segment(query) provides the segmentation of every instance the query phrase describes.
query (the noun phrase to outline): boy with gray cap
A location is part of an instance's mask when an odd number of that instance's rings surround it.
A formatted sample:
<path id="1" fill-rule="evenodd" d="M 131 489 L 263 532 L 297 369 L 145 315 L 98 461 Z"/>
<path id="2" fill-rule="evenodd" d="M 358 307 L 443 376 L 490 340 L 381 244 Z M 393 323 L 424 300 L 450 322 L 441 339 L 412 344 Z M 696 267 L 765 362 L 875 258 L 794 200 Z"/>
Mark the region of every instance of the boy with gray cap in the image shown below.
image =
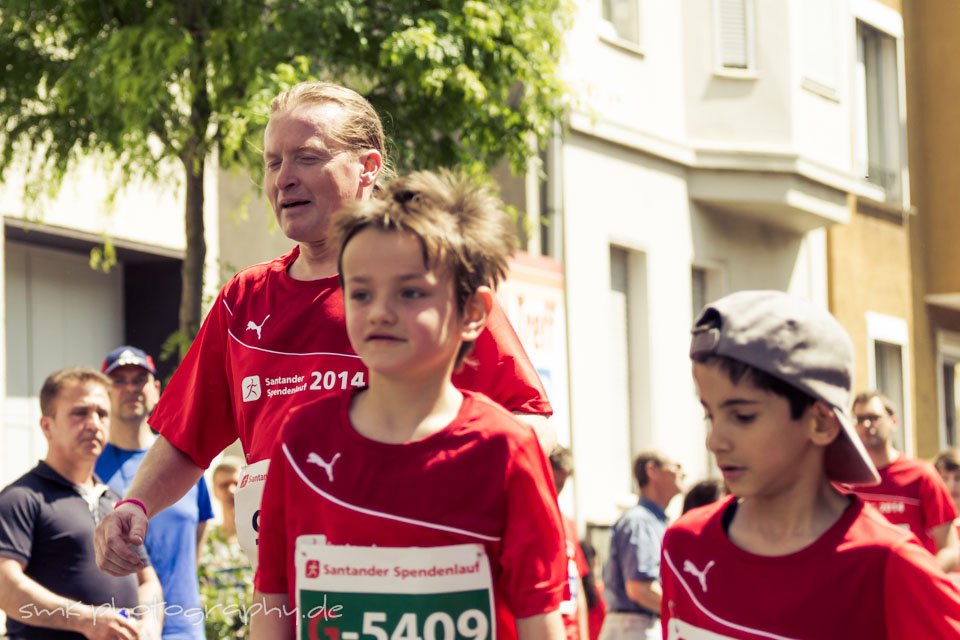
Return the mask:
<path id="1" fill-rule="evenodd" d="M 732 294 L 707 306 L 695 325 L 690 353 L 695 381 L 709 427 L 707 446 L 715 457 L 732 497 L 686 513 L 666 532 L 661 572 L 663 637 L 670 639 L 779 638 L 828 640 L 858 638 L 942 639 L 960 637 L 960 595 L 914 535 L 890 525 L 874 508 L 835 489 L 832 483 L 876 484 L 878 476 L 849 419 L 853 348 L 847 333 L 829 313 L 808 302 L 774 291 L 746 291 Z"/>

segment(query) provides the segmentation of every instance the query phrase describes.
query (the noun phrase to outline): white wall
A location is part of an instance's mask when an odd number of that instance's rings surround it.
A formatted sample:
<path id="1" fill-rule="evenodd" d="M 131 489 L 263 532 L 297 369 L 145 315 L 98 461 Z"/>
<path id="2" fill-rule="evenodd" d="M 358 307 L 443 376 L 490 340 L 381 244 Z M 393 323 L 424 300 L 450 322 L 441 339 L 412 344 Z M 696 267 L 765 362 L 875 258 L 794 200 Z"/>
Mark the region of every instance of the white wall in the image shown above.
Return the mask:
<path id="1" fill-rule="evenodd" d="M 58 194 L 52 199 L 44 198 L 35 203 L 26 204 L 22 197 L 25 176 L 16 167 L 7 172 L 0 195 L 0 214 L 99 235 L 107 233 L 114 237 L 170 249 L 182 249 L 185 245 L 182 190 L 177 183 L 177 165 L 170 164 L 166 169 L 169 179 L 165 185 L 134 184 L 120 192 L 111 207 L 107 202 L 109 176 L 100 165 L 91 160 L 84 160 L 65 178 Z"/>
<path id="2" fill-rule="evenodd" d="M 681 64 L 673 69 L 683 77 L 686 106 L 685 116 L 686 136 L 694 144 L 755 148 L 787 148 L 793 140 L 791 121 L 794 112 L 790 44 L 793 37 L 786 0 L 761 0 L 753 2 L 754 24 L 755 70 L 737 75 L 722 73 L 715 55 L 714 0 L 683 0 L 682 4 L 684 53 Z"/>
<path id="3" fill-rule="evenodd" d="M 578 177 L 565 183 L 566 238 L 565 242 L 573 445 L 577 458 L 576 491 L 577 514 L 580 521 L 609 522 L 629 499 L 632 456 L 642 449 L 654 447 L 681 461 L 691 483 L 710 474 L 710 460 L 704 445 L 704 424 L 691 379 L 688 352 L 692 318 L 691 266 L 707 265 L 717 275 L 711 297 L 747 288 L 780 289 L 826 304 L 825 234 L 821 229 L 804 234 L 730 214 L 707 210 L 690 202 L 686 192 L 686 168 L 577 134 L 570 134 L 564 148 L 564 175 Z M 633 424 L 624 424 L 611 387 L 622 373 L 623 354 L 616 352 L 608 330 L 611 322 L 609 246 L 629 248 L 637 257 L 628 278 L 640 283 L 632 304 L 631 353 L 633 364 Z"/>
<path id="4" fill-rule="evenodd" d="M 8 242 L 5 247 L 6 363 L 6 382 L 3 421 L 0 425 L 0 486 L 4 486 L 30 468 L 46 454 L 46 445 L 38 426 L 40 413 L 37 397 L 45 377 L 56 370 L 71 365 L 98 367 L 103 355 L 121 341 L 123 336 L 122 280 L 119 269 L 106 274 L 88 269 L 86 256 Z"/>
<path id="5" fill-rule="evenodd" d="M 566 225 L 565 243 L 573 444 L 577 458 L 577 513 L 579 520 L 612 521 L 631 488 L 630 430 L 639 436 L 649 434 L 651 441 L 643 444 L 666 450 L 695 473 L 705 466 L 701 442 L 687 426 L 696 419 L 687 357 L 690 316 L 690 263 L 692 257 L 684 170 L 679 166 L 573 133 L 564 147 L 564 174 L 578 179 L 567 181 L 564 190 Z M 610 339 L 610 272 L 609 251 L 612 244 L 632 250 L 639 257 L 628 277 L 646 291 L 648 305 L 634 304 L 631 355 L 638 368 L 633 379 L 642 387 L 634 392 L 634 425 L 619 422 L 609 381 L 618 374 L 612 370 L 623 358 Z"/>
<path id="6" fill-rule="evenodd" d="M 600 1 L 578 0 L 573 26 L 567 38 L 567 51 L 563 64 L 563 75 L 575 96 L 574 114 L 581 128 L 590 127 L 615 142 L 653 148 L 676 145 L 684 136 L 684 108 L 683 75 L 677 72 L 683 55 L 680 3 L 671 2 L 641 2 L 642 43 L 639 52 L 619 47 L 601 38 Z"/>

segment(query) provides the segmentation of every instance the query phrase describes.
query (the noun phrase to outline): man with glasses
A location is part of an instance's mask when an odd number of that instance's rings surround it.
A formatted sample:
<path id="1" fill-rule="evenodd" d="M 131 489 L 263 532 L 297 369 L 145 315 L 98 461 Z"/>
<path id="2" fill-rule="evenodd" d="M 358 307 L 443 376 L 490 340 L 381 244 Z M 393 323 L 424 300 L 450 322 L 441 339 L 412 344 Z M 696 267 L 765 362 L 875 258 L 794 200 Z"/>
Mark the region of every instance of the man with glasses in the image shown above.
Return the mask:
<path id="1" fill-rule="evenodd" d="M 661 637 L 659 614 L 661 607 L 660 567 L 661 545 L 668 523 L 665 511 L 672 498 L 681 493 L 680 483 L 684 475 L 680 465 L 654 450 L 638 454 L 634 462 L 634 475 L 640 490 L 640 502 L 621 516 L 612 529 L 609 558 L 604 570 L 604 595 L 608 609 L 598 640 L 641 640 Z"/>
<path id="2" fill-rule="evenodd" d="M 205 479 L 201 476 L 198 482 L 176 503 L 153 517 L 145 543 L 147 552 L 161 582 L 165 602 L 163 640 L 202 640 L 205 636 L 197 572 L 199 552 L 207 521 L 212 517 L 212 506 Z M 152 357 L 134 346 L 122 346 L 108 353 L 102 364 L 102 371 L 109 377 L 113 422 L 109 441 L 96 463 L 96 473 L 119 495 L 124 495 L 155 438 L 147 422 L 160 397 L 160 385 Z"/>
<path id="3" fill-rule="evenodd" d="M 911 530 L 937 559 L 943 569 L 948 572 L 958 565 L 960 558 L 960 543 L 956 529 L 952 525 L 957 514 L 948 490 L 934 468 L 926 462 L 909 459 L 892 445 L 892 437 L 899 424 L 895 408 L 891 400 L 880 391 L 865 391 L 854 398 L 853 413 L 857 423 L 857 431 L 881 478 L 880 484 L 873 486 L 857 486 L 854 492 L 864 500 L 871 503 L 893 524 Z"/>

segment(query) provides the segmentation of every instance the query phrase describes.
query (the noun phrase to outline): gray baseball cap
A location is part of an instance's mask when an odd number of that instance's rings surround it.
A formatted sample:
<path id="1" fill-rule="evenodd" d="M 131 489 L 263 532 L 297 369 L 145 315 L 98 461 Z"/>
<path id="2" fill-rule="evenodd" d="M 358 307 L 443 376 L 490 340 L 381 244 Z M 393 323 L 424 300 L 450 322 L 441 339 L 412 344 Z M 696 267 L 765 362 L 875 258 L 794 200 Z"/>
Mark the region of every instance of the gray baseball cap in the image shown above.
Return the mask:
<path id="1" fill-rule="evenodd" d="M 690 351 L 691 358 L 713 354 L 740 361 L 787 383 L 831 407 L 842 425 L 842 432 L 826 450 L 825 469 L 830 479 L 842 483 L 864 485 L 879 483 L 879 476 L 856 431 L 849 413 L 852 399 L 853 345 L 846 331 L 830 313 L 808 301 L 777 291 L 739 291 L 706 305 L 695 324 Z"/>

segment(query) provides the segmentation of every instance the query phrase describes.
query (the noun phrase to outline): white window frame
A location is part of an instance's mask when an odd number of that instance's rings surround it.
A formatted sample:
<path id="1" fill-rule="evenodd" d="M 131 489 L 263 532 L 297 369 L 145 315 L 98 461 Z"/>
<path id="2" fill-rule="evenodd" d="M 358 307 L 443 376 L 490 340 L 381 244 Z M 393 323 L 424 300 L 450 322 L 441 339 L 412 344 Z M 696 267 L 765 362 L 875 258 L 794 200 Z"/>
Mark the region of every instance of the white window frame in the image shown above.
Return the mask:
<path id="1" fill-rule="evenodd" d="M 941 450 L 947 447 L 946 432 L 946 416 L 944 411 L 943 400 L 945 396 L 945 381 L 943 377 L 943 368 L 946 360 L 960 360 L 960 333 L 943 330 L 939 330 L 936 335 L 937 345 L 936 363 L 938 420 L 938 438 Z M 960 442 L 960 423 L 954 426 L 954 442 Z"/>
<path id="2" fill-rule="evenodd" d="M 876 389 L 878 383 L 876 375 L 876 343 L 879 342 L 897 345 L 901 350 L 902 382 L 903 406 L 900 407 L 899 423 L 904 435 L 904 453 L 911 456 L 915 455 L 915 445 L 912 426 L 912 408 L 910 367 L 909 332 L 908 324 L 904 319 L 874 312 L 866 312 L 867 338 L 867 389 Z"/>
<path id="3" fill-rule="evenodd" d="M 850 77 L 850 87 L 852 95 L 851 125 L 852 129 L 853 171 L 861 181 L 884 194 L 882 199 L 905 210 L 909 209 L 909 176 L 907 158 L 906 120 L 907 114 L 903 17 L 900 13 L 877 0 L 851 0 L 852 26 L 852 56 L 851 63 L 854 70 Z M 892 194 L 865 178 L 868 159 L 866 127 L 866 106 L 863 102 L 857 59 L 860 41 L 857 25 L 859 21 L 893 39 L 895 44 L 895 54 L 898 120 L 890 135 L 895 137 L 897 148 L 897 169 L 899 176 L 897 188 Z"/>
<path id="4" fill-rule="evenodd" d="M 618 35 L 615 24 L 603 17 L 603 11 L 604 0 L 600 0 L 597 8 L 597 12 L 599 28 L 598 34 L 601 40 L 618 47 L 640 55 L 644 55 L 644 26 L 642 6 L 642 0 L 630 0 L 635 6 L 637 24 L 635 25 L 637 33 L 637 42 L 622 38 Z"/>
<path id="5" fill-rule="evenodd" d="M 723 57 L 720 16 L 721 12 L 721 3 L 726 0 L 713 0 L 713 21 L 712 19 L 714 61 L 715 75 L 734 78 L 753 79 L 757 77 L 756 56 L 756 23 L 755 4 L 754 0 L 742 0 L 746 17 L 745 40 L 746 66 L 742 68 L 724 66 Z"/>

